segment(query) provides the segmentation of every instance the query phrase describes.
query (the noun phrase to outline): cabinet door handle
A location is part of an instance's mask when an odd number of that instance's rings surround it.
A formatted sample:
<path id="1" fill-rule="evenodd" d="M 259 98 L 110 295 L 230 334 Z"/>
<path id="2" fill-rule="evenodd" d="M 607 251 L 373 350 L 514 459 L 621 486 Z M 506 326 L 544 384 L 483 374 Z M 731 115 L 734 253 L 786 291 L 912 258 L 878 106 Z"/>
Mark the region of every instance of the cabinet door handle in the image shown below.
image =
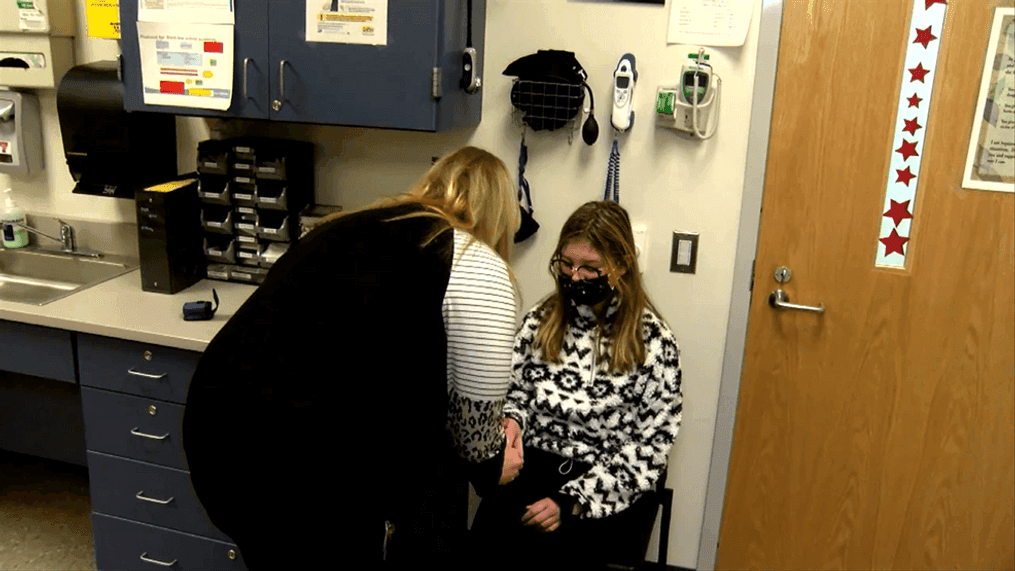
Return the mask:
<path id="1" fill-rule="evenodd" d="M 242 73 L 243 89 L 243 100 L 249 99 L 248 94 L 247 85 L 248 69 L 248 65 L 251 60 L 252 59 L 248 57 L 243 59 L 243 69 Z"/>
<path id="2" fill-rule="evenodd" d="M 280 60 L 278 72 L 279 80 L 279 99 L 272 101 L 272 109 L 275 111 L 279 111 L 285 102 L 284 87 L 284 70 L 285 66 L 288 62 L 285 60 Z"/>
<path id="3" fill-rule="evenodd" d="M 136 427 L 129 432 L 134 435 L 156 440 L 163 440 L 169 436 L 169 432 L 161 436 L 156 436 L 149 434 L 138 432 L 138 427 Z"/>
<path id="4" fill-rule="evenodd" d="M 132 368 L 128 370 L 129 374 L 146 378 L 151 379 L 156 379 L 156 380 L 164 378 L 168 374 L 166 373 L 155 375 L 149 374 L 137 371 Z"/>
<path id="5" fill-rule="evenodd" d="M 140 557 L 142 561 L 149 563 L 153 563 L 162 566 L 168 567 L 172 566 L 176 564 L 178 560 L 174 560 L 171 562 L 166 562 L 153 559 L 146 557 L 147 552 L 143 552 Z"/>
<path id="6" fill-rule="evenodd" d="M 174 497 L 171 497 L 167 500 L 159 500 L 152 498 L 147 497 L 143 495 L 143 490 L 136 493 L 136 498 L 142 500 L 163 505 L 167 504 L 173 501 Z"/>

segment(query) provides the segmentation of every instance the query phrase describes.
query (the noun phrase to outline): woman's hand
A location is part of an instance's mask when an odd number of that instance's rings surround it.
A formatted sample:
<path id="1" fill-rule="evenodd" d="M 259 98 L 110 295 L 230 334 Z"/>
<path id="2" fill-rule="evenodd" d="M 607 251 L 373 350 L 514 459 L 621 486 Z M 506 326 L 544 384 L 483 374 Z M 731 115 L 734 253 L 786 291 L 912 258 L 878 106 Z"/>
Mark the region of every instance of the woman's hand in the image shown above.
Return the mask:
<path id="1" fill-rule="evenodd" d="M 501 477 L 498 485 L 504 485 L 515 479 L 518 475 L 523 465 L 522 450 L 520 431 L 516 422 L 512 419 L 505 419 L 502 425 L 504 428 L 507 440 Z M 508 428 L 508 421 L 514 426 L 513 434 Z"/>
<path id="2" fill-rule="evenodd" d="M 551 532 L 556 530 L 560 524 L 560 509 L 557 503 L 553 500 L 549 498 L 544 498 L 527 507 L 527 511 L 521 520 L 524 525 L 533 526 L 544 532 Z"/>
<path id="3" fill-rule="evenodd" d="M 521 452 L 522 447 L 521 442 L 521 433 L 520 428 L 516 420 L 510 417 L 505 417 L 502 423 L 502 428 L 507 437 L 507 446 L 512 447 L 516 445 Z"/>

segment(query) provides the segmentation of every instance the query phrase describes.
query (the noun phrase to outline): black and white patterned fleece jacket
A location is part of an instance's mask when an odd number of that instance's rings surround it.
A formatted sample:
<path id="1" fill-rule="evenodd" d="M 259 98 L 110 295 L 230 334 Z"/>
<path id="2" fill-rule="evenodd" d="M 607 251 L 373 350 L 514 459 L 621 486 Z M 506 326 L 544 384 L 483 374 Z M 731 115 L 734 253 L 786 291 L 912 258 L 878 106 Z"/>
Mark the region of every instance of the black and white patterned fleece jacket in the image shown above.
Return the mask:
<path id="1" fill-rule="evenodd" d="M 562 486 L 560 494 L 572 498 L 581 505 L 579 518 L 604 518 L 628 508 L 643 493 L 652 489 L 667 466 L 669 454 L 681 422 L 682 402 L 679 348 L 669 327 L 647 307 L 643 312 L 642 333 L 645 346 L 645 362 L 634 369 L 618 374 L 608 373 L 608 357 L 612 348 L 610 336 L 618 305 L 616 299 L 608 306 L 604 325 L 600 328 L 589 306 L 578 306 L 571 314 L 570 323 L 563 340 L 559 363 L 546 362 L 534 345 L 541 314 L 540 305 L 527 313 L 516 336 L 512 365 L 512 376 L 504 413 L 519 422 L 525 447 L 538 449 L 592 465 L 586 473 Z"/>

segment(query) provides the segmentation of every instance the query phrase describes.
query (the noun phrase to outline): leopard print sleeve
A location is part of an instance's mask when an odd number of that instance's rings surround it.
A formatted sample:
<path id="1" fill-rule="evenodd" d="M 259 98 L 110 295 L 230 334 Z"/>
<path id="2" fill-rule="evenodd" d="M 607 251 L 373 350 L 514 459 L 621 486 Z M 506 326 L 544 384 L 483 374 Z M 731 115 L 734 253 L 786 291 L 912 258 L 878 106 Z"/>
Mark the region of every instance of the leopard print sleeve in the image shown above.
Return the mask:
<path id="1" fill-rule="evenodd" d="M 494 457 L 504 449 L 505 439 L 501 426 L 505 397 L 508 387 L 517 308 L 517 300 L 504 262 L 492 249 L 461 231 L 455 229 L 455 249 L 451 274 L 442 309 L 448 341 L 447 364 L 448 394 L 448 428 L 459 456 L 470 462 L 479 463 Z"/>

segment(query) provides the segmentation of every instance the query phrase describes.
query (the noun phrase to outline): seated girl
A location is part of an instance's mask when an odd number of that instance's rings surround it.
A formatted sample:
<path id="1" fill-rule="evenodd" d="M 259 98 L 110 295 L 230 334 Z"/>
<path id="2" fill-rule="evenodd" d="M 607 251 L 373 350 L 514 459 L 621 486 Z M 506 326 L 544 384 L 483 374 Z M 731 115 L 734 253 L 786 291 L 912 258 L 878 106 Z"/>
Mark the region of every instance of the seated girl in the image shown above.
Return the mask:
<path id="1" fill-rule="evenodd" d="M 593 569 L 606 563 L 635 565 L 643 560 L 656 515 L 656 505 L 644 496 L 666 472 L 670 450 L 680 426 L 682 401 L 678 346 L 670 329 L 650 303 L 641 282 L 628 212 L 614 202 L 590 202 L 577 209 L 563 226 L 549 269 L 557 288 L 526 315 L 516 337 L 504 424 L 509 441 L 520 439 L 524 446 L 525 467 L 516 480 L 483 497 L 472 528 L 478 557 L 483 557 L 484 569 L 513 568 Z"/>

